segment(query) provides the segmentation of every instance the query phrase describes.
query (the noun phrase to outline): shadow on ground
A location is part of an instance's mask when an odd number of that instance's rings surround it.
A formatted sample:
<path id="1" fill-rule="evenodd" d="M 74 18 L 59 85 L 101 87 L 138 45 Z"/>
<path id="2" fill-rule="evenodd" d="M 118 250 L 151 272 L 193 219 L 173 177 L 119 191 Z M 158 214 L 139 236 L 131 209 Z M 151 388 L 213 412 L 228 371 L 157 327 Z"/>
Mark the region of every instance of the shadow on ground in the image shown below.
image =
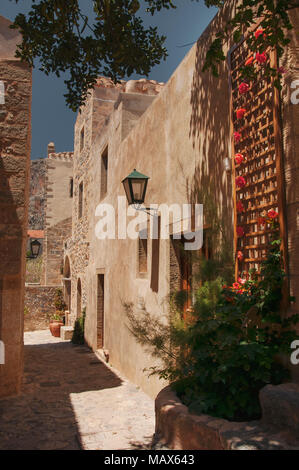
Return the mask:
<path id="1" fill-rule="evenodd" d="M 130 431 L 131 419 L 127 414 L 136 414 L 132 417 L 138 424 L 138 405 L 138 394 L 142 393 L 134 386 L 118 377 L 85 346 L 75 346 L 68 342 L 51 342 L 47 344 L 25 345 L 25 369 L 22 393 L 18 396 L 0 400 L 0 450 L 48 450 L 64 449 L 69 450 L 85 448 L 105 449 L 104 445 L 113 448 L 135 448 L 136 436 Z M 140 446 L 144 448 L 150 441 L 150 435 L 145 440 L 142 435 L 142 414 L 145 410 L 140 408 Z M 138 429 L 133 430 L 138 433 Z"/>

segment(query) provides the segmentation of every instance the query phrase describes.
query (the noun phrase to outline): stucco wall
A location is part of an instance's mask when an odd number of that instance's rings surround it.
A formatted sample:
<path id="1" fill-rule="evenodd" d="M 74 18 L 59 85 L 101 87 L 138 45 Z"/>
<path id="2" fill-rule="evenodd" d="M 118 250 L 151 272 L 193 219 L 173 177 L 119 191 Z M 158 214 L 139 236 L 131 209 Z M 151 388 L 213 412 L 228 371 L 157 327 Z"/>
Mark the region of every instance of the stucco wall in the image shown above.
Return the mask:
<path id="1" fill-rule="evenodd" d="M 0 365 L 0 396 L 15 394 L 19 391 L 21 382 L 23 365 L 23 334 L 25 269 L 28 211 L 31 132 L 31 93 L 32 83 L 31 70 L 14 58 L 15 43 L 20 42 L 20 36 L 8 29 L 10 23 L 0 16 L 0 80 L 4 82 L 5 88 L 5 104 L 0 106 L 0 252 L 1 257 L 0 272 L 0 339 L 5 343 L 5 365 Z"/>
<path id="2" fill-rule="evenodd" d="M 76 179 L 76 187 L 84 180 L 84 208 L 82 220 L 78 220 L 78 192 L 76 188 L 73 215 L 73 238 L 69 240 L 66 252 L 71 262 L 72 290 L 72 312 L 75 316 L 78 278 L 82 280 L 82 299 L 87 308 L 86 329 L 86 341 L 93 349 L 97 349 L 97 327 L 99 323 L 97 316 L 97 275 L 105 275 L 104 348 L 109 351 L 110 363 L 149 394 L 154 397 L 165 384 L 154 377 L 149 378 L 144 369 L 154 365 L 154 360 L 133 338 L 128 329 L 124 303 L 133 303 L 135 311 L 146 309 L 148 313 L 161 317 L 168 313 L 168 298 L 170 287 L 170 240 L 160 240 L 159 264 L 154 260 L 152 243 L 148 245 L 148 274 L 138 277 L 138 240 L 98 240 L 95 235 L 95 229 L 98 219 L 95 214 L 98 203 L 109 203 L 117 210 L 118 196 L 125 196 L 121 182 L 134 168 L 150 177 L 145 205 L 197 202 L 203 202 L 201 193 L 208 191 L 213 194 L 233 251 L 233 203 L 232 174 L 224 170 L 224 158 L 232 158 L 231 140 L 229 72 L 227 63 L 222 64 L 219 78 L 214 78 L 211 74 L 202 72 L 205 57 L 213 34 L 222 28 L 224 20 L 232 11 L 230 6 L 216 17 L 185 58 L 166 85 L 156 97 L 151 97 L 151 103 L 145 101 L 150 97 L 138 95 L 136 88 L 120 89 L 118 99 L 113 91 L 109 89 L 110 96 L 99 90 L 91 96 L 82 114 L 78 117 L 76 129 L 74 174 Z M 297 187 L 292 170 L 298 167 L 293 144 L 296 110 L 289 108 L 289 103 L 284 97 L 284 141 L 291 140 L 286 151 L 289 168 L 285 170 L 292 182 L 287 182 L 287 201 L 289 236 L 289 247 L 295 250 L 297 238 L 294 215 L 297 210 L 295 196 Z M 109 155 L 108 176 L 108 193 L 101 199 L 101 155 L 107 146 Z M 85 124 L 86 149 L 79 153 L 79 132 Z M 297 53 L 294 41 L 287 53 L 292 61 Z M 158 282 L 153 283 L 152 263 L 158 275 Z M 291 278 L 296 274 L 296 263 L 290 266 Z M 229 52 L 232 44 L 226 44 L 225 53 Z"/>
<path id="3" fill-rule="evenodd" d="M 223 170 L 223 161 L 230 153 L 229 91 L 228 70 L 224 64 L 220 79 L 214 79 L 209 74 L 203 75 L 201 71 L 206 47 L 210 40 L 208 30 L 186 57 L 164 88 L 132 128 L 125 122 L 129 115 L 126 99 L 120 99 L 106 126 L 93 142 L 89 165 L 89 174 L 93 182 L 90 187 L 89 202 L 90 228 L 89 263 L 85 272 L 87 295 L 86 341 L 95 350 L 97 343 L 97 273 L 105 274 L 105 309 L 104 348 L 109 351 L 110 363 L 154 397 L 164 384 L 156 378 L 149 378 L 143 369 L 152 367 L 154 360 L 132 337 L 128 329 L 123 303 L 132 302 L 136 311 L 145 308 L 149 313 L 161 317 L 168 312 L 170 253 L 169 240 L 160 240 L 158 293 L 153 292 L 151 285 L 152 246 L 149 242 L 148 265 L 148 275 L 143 278 L 138 277 L 138 240 L 113 240 L 99 241 L 93 233 L 98 219 L 94 215 L 98 203 L 110 203 L 117 209 L 117 196 L 125 196 L 121 182 L 134 168 L 151 177 L 149 183 L 146 204 L 181 203 L 197 200 L 196 195 L 204 186 L 214 187 L 219 207 L 227 223 L 228 232 L 233 233 L 233 224 L 231 175 Z M 107 145 L 109 149 L 108 193 L 104 200 L 100 199 L 99 189 L 101 178 L 100 155 Z M 128 134 L 122 134 L 121 129 L 130 129 Z M 136 95 L 135 99 L 142 104 L 142 99 Z"/>
<path id="4" fill-rule="evenodd" d="M 297 297 L 298 301 L 293 307 L 298 313 L 299 291 L 299 267 L 298 263 L 299 243 L 299 222 L 298 215 L 299 193 L 299 160 L 298 156 L 299 138 L 299 105 L 292 101 L 291 95 L 296 90 L 292 87 L 292 83 L 299 78 L 299 40 L 296 32 L 299 28 L 299 8 L 291 13 L 291 17 L 294 28 L 290 34 L 291 42 L 280 62 L 280 64 L 286 69 L 286 73 L 283 75 L 281 96 L 282 100 L 281 114 L 282 118 L 284 161 L 285 184 L 286 198 L 286 218 L 288 238 L 288 257 L 290 280 L 290 289 L 291 295 Z"/>

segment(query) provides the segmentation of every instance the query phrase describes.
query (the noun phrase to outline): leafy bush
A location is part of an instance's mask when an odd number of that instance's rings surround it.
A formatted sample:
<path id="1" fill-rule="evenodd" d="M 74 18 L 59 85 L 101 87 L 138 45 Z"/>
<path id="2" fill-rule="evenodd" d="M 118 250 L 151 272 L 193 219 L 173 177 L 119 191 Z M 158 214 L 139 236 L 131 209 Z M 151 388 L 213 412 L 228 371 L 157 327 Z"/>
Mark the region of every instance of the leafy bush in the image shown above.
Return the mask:
<path id="1" fill-rule="evenodd" d="M 173 301 L 168 326 L 159 318 L 153 318 L 144 311 L 142 315 L 133 313 L 133 305 L 126 305 L 131 331 L 140 343 L 148 347 L 153 355 L 163 361 L 163 367 L 152 367 L 150 372 L 170 381 L 183 402 L 195 413 L 204 413 L 223 418 L 235 420 L 257 419 L 260 415 L 259 394 L 260 389 L 269 383 L 278 384 L 288 378 L 288 372 L 277 360 L 277 354 L 290 353 L 290 345 L 297 335 L 291 328 L 298 320 L 298 315 L 283 319 L 280 313 L 284 275 L 281 264 L 280 241 L 276 240 L 272 244 L 267 257 L 262 266 L 260 281 L 253 273 L 249 280 L 236 283 L 231 287 L 223 287 L 223 276 L 204 281 L 194 294 L 196 298 L 187 320 L 183 320 L 182 303 Z M 207 260 L 205 269 L 209 270 Z M 216 265 L 213 272 L 217 272 Z"/>
<path id="2" fill-rule="evenodd" d="M 67 306 L 64 301 L 62 289 L 57 289 L 55 293 L 54 303 L 55 307 L 58 312 L 62 312 L 66 310 Z"/>
<path id="3" fill-rule="evenodd" d="M 86 312 L 84 308 L 82 316 L 78 318 L 75 322 L 74 330 L 72 338 L 72 343 L 78 345 L 82 345 L 85 343 L 84 334 Z"/>
<path id="4" fill-rule="evenodd" d="M 24 316 L 26 316 L 30 315 L 30 311 L 28 307 L 26 306 L 24 306 Z"/>

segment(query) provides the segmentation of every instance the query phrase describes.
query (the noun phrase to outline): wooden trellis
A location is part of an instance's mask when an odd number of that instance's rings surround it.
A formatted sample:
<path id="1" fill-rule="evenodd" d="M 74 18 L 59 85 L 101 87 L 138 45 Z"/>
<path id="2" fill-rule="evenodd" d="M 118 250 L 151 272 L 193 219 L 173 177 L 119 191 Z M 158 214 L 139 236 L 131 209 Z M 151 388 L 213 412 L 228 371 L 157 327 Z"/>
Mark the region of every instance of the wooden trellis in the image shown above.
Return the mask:
<path id="1" fill-rule="evenodd" d="M 240 68 L 244 66 L 249 57 L 254 56 L 244 40 L 230 53 L 231 89 L 231 105 L 232 149 L 235 215 L 235 236 L 236 278 L 245 276 L 252 268 L 259 274 L 261 263 L 265 258 L 269 242 L 271 227 L 269 223 L 264 224 L 268 211 L 273 209 L 278 212 L 282 241 L 282 247 L 286 269 L 285 249 L 286 245 L 286 238 L 284 218 L 285 214 L 284 207 L 283 173 L 279 111 L 279 93 L 273 82 L 273 78 L 265 76 L 263 66 L 254 62 L 252 66 L 258 71 L 258 79 L 247 83 L 251 86 L 246 94 L 239 93 L 239 86 L 243 81 L 240 75 Z M 274 68 L 277 61 L 274 52 L 266 50 L 267 59 Z M 245 187 L 237 187 L 236 179 L 242 176 L 245 180 Z M 246 112 L 242 119 L 237 119 L 237 109 L 245 108 Z M 242 163 L 236 165 L 235 156 L 239 152 L 244 158 Z M 240 140 L 236 142 L 234 135 L 235 131 L 241 135 Z M 239 234 L 244 230 L 244 236 Z M 243 207 L 240 208 L 240 201 Z"/>

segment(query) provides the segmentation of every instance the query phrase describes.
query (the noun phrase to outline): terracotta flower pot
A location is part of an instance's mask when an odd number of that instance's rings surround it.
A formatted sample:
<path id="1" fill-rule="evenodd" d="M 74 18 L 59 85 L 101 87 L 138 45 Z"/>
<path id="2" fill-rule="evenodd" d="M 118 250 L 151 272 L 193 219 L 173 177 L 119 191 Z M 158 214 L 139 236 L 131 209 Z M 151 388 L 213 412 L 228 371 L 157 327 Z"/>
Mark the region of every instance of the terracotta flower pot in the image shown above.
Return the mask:
<path id="1" fill-rule="evenodd" d="M 60 321 L 54 321 L 56 320 L 52 321 L 51 321 L 49 326 L 51 333 L 54 337 L 60 337 L 60 330 L 61 326 L 64 326 L 64 323 Z"/>

